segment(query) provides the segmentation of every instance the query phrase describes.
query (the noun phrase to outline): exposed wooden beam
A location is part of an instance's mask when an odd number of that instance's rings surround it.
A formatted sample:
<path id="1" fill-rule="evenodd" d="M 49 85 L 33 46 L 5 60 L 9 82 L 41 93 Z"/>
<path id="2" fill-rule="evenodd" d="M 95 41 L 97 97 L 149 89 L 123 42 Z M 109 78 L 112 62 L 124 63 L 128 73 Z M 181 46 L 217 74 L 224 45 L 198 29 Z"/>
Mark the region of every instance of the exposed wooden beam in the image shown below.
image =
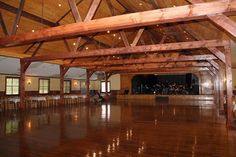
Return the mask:
<path id="1" fill-rule="evenodd" d="M 131 45 L 132 46 L 136 46 L 137 45 L 140 38 L 141 38 L 143 31 L 144 33 L 145 28 L 142 28 L 138 30 L 137 34 L 134 39 Z"/>
<path id="2" fill-rule="evenodd" d="M 110 11 L 112 16 L 115 16 L 114 8 L 111 2 L 111 0 L 106 0 L 106 2 Z"/>
<path id="3" fill-rule="evenodd" d="M 213 23 L 214 24 L 221 28 L 228 33 L 235 37 L 236 37 L 236 22 L 235 22 L 226 16 L 227 15 L 222 14 L 219 14 L 215 15 L 208 15 L 208 17 Z M 199 3 L 204 3 L 204 1 L 202 0 L 187 0 L 190 2 L 194 4 Z"/>
<path id="4" fill-rule="evenodd" d="M 181 55 L 183 56 L 173 57 L 161 57 L 149 58 L 131 59 L 113 60 L 94 61 L 93 62 L 87 61 L 79 61 L 78 63 L 66 64 L 63 66 L 74 67 L 84 67 L 89 66 L 110 65 L 119 65 L 134 64 L 151 63 L 155 63 L 172 62 L 177 62 L 192 61 L 196 60 L 200 61 L 201 60 L 215 59 L 217 58 L 213 55 L 201 55 L 187 56 Z"/>
<path id="5" fill-rule="evenodd" d="M 65 39 L 63 39 L 64 44 L 68 52 L 71 52 L 72 51 L 70 46 L 67 40 Z"/>
<path id="6" fill-rule="evenodd" d="M 191 72 L 208 71 L 210 70 L 206 67 L 178 67 L 176 68 L 163 68 L 155 69 L 157 68 L 153 69 L 152 68 L 150 69 L 142 69 L 144 70 L 138 69 L 128 69 L 124 71 L 124 70 L 109 71 L 109 72 L 122 73 L 141 73 L 148 72 L 163 73 L 171 73 L 175 72 L 176 73 Z"/>
<path id="7" fill-rule="evenodd" d="M 101 0 L 93 0 L 91 4 L 88 12 L 84 20 L 84 22 L 87 22 L 91 20 L 94 16 L 100 3 L 101 3 Z"/>
<path id="8" fill-rule="evenodd" d="M 220 69 L 218 68 L 220 68 L 218 63 L 212 59 L 206 59 L 212 66 L 218 70 Z"/>
<path id="9" fill-rule="evenodd" d="M 30 45 L 24 52 L 24 54 L 27 54 L 30 50 L 33 46 L 34 48 L 34 45 L 37 43 L 34 43 Z"/>
<path id="10" fill-rule="evenodd" d="M 69 5 L 71 9 L 73 17 L 74 17 L 76 23 L 82 22 L 82 19 L 78 10 L 77 6 L 75 2 L 75 0 L 68 0 Z M 81 36 L 77 38 L 76 44 L 74 48 L 74 51 L 77 51 L 81 40 L 82 39 Z"/>
<path id="11" fill-rule="evenodd" d="M 125 46 L 125 47 L 129 47 L 130 45 L 127 37 L 123 29 L 121 32 L 120 30 L 120 34 L 123 42 Z"/>
<path id="12" fill-rule="evenodd" d="M 72 12 L 74 18 L 77 23 L 82 21 L 81 17 L 78 10 L 77 6 L 75 2 L 75 0 L 68 0 L 68 2 Z"/>
<path id="13" fill-rule="evenodd" d="M 215 24 L 219 27 L 223 29 L 225 31 L 230 34 L 234 37 L 236 37 L 236 22 L 235 22 L 228 17 L 222 14 L 220 15 L 208 15 L 208 18 Z"/>
<path id="14" fill-rule="evenodd" d="M 16 18 L 14 22 L 12 30 L 11 35 L 15 35 L 17 31 L 17 30 L 20 20 L 24 6 L 25 2 L 25 0 L 20 0 L 20 4 L 16 15 Z"/>
<path id="15" fill-rule="evenodd" d="M 130 70 L 137 70 L 154 69 L 170 68 L 185 67 L 207 67 L 212 65 L 207 62 L 191 62 L 189 63 L 185 62 L 183 63 L 173 63 L 165 64 L 167 63 L 151 64 L 143 64 L 135 65 L 117 66 L 108 67 L 106 66 L 99 66 L 95 67 L 93 66 L 89 67 L 89 69 L 101 71 L 116 71 L 121 70 L 125 71 Z"/>
<path id="16" fill-rule="evenodd" d="M 7 37 L 9 34 L 9 33 L 5 23 L 1 12 L 0 13 L 0 23 L 2 27 L 3 32 Z"/>
<path id="17" fill-rule="evenodd" d="M 129 14 L 110 17 L 92 20 L 92 21 L 76 23 L 40 30 L 33 33 L 27 33 L 19 35 L 11 36 L 3 38 L 0 38 L 0 46 L 8 46 L 24 44 L 30 43 L 38 41 L 59 39 L 65 37 L 69 37 L 98 32 L 103 32 L 109 30 L 117 30 L 121 29 L 139 27 L 158 24 L 193 20 L 206 18 L 207 15 L 212 15 L 222 13 L 226 13 L 236 11 L 236 0 L 230 0 L 232 1 L 224 0 L 210 2 L 174 7 L 170 8 L 160 9 Z"/>
<path id="18" fill-rule="evenodd" d="M 134 70 L 120 71 L 122 70 L 116 71 L 109 71 L 117 74 L 128 73 L 133 73 L 138 74 L 143 73 L 141 74 L 145 73 L 166 74 L 172 73 L 171 74 L 175 73 L 176 74 L 180 74 L 194 72 L 204 71 L 208 71 L 210 70 L 206 67 L 189 67 L 184 68 L 170 68 L 160 69 L 156 69 L 140 70 Z"/>
<path id="19" fill-rule="evenodd" d="M 195 41 L 187 42 L 171 43 L 161 44 L 151 45 L 147 45 L 132 47 L 113 48 L 107 49 L 100 49 L 85 51 L 80 51 L 80 53 L 73 53 L 75 52 L 61 54 L 55 55 L 48 55 L 25 58 L 23 60 L 32 62 L 37 61 L 44 61 L 60 59 L 80 58 L 89 57 L 105 56 L 114 55 L 135 54 L 149 52 L 155 52 L 179 50 L 190 49 L 194 49 L 212 47 L 218 47 L 227 45 L 230 42 L 226 40 L 221 41 L 217 40 L 206 40 L 202 41 Z"/>
<path id="20" fill-rule="evenodd" d="M 32 55 L 32 57 L 36 55 L 43 44 L 45 42 L 40 42 L 36 49 L 35 50 L 32 54 L 31 57 Z"/>

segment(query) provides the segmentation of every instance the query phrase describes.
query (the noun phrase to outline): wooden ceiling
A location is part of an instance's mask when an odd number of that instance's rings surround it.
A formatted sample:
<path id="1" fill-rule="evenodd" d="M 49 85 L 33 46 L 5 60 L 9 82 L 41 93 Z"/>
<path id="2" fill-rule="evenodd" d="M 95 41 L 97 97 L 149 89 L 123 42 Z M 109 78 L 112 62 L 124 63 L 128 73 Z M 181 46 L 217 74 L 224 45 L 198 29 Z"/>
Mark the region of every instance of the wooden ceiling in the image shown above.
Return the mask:
<path id="1" fill-rule="evenodd" d="M 226 33 L 217 27 L 205 18 L 204 20 L 197 20 L 186 22 L 180 22 L 139 27 L 112 31 L 108 32 L 104 31 L 95 33 L 84 34 L 76 46 L 77 37 L 72 36 L 50 41 L 36 42 L 20 46 L 0 47 L 0 55 L 22 58 L 26 57 L 48 55 L 62 55 L 74 50 L 77 45 L 79 51 L 86 51 L 105 48 L 126 47 L 130 46 L 132 43 L 138 46 L 163 43 L 168 43 L 190 41 L 200 40 L 229 39 L 235 40 L 235 37 Z M 69 3 L 70 0 L 55 0 L 51 1 L 45 0 L 25 0 L 20 20 L 16 28 L 16 35 L 24 33 L 32 32 L 34 33 L 40 30 L 61 25 L 65 25 L 75 23 L 75 19 L 72 13 Z M 97 19 L 119 15 L 156 9 L 181 6 L 197 2 L 202 2 L 202 0 L 118 0 L 75 0 L 75 3 L 82 21 L 90 19 L 86 17 L 90 9 L 92 3 L 99 3 L 94 16 L 91 16 L 92 19 Z M 179 56 L 179 54 L 189 55 L 194 54 L 198 55 L 203 54 L 210 54 L 209 50 L 196 50 L 172 51 L 168 53 L 151 53 L 127 55 L 105 56 L 100 56 L 78 59 L 74 59 L 72 63 L 78 63 L 82 61 L 96 61 L 114 59 L 146 58 L 159 57 L 164 57 Z M 4 22 L 7 29 L 10 33 L 14 30 L 14 26 L 20 5 L 20 1 L 12 0 L 0 0 L 0 9 L 2 18 L 1 22 Z M 62 59 L 60 60 L 54 60 L 51 62 L 62 64 L 67 64 L 72 62 L 71 59 Z M 0 37 L 6 37 L 6 33 L 4 33 L 4 29 L 0 29 Z M 235 16 L 230 16 L 231 19 L 235 21 Z"/>

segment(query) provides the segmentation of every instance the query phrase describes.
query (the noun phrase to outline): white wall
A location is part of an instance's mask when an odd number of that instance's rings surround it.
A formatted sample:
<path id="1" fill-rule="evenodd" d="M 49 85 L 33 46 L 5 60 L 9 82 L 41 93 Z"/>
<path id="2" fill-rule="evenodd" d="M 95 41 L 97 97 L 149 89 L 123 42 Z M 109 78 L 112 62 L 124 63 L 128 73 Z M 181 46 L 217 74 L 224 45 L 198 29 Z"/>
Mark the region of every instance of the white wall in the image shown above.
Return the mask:
<path id="1" fill-rule="evenodd" d="M 121 89 L 121 85 L 120 74 L 115 74 L 117 75 L 112 75 L 109 79 L 109 80 L 111 83 L 111 90 L 120 90 Z"/>
<path id="2" fill-rule="evenodd" d="M 38 88 L 39 78 L 44 78 L 42 77 L 33 77 L 27 76 L 25 82 L 25 86 L 26 91 L 38 91 L 39 87 Z M 74 91 L 79 91 L 81 88 L 82 87 L 86 88 L 85 80 L 83 80 L 71 79 L 71 90 Z M 120 90 L 120 75 L 114 75 L 110 77 L 109 81 L 111 81 L 111 90 Z M 50 91 L 59 91 L 60 89 L 60 79 L 58 78 L 50 78 Z M 15 75 L 0 75 L 0 91 L 3 92 L 5 91 L 5 80 L 7 76 L 12 77 L 18 77 Z M 96 81 L 91 80 L 90 83 L 90 89 L 93 90 L 100 90 L 100 81 L 96 80 Z"/>

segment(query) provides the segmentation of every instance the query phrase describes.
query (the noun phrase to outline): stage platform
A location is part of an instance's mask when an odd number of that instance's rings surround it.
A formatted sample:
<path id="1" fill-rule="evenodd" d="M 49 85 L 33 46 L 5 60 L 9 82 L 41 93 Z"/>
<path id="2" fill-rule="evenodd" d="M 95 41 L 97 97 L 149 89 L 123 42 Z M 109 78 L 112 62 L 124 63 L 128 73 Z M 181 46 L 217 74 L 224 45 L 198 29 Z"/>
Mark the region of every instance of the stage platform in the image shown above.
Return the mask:
<path id="1" fill-rule="evenodd" d="M 117 99 L 126 100 L 153 100 L 160 99 L 177 100 L 212 100 L 210 101 L 214 100 L 214 99 L 213 95 L 145 95 L 141 94 L 139 95 L 117 95 Z"/>

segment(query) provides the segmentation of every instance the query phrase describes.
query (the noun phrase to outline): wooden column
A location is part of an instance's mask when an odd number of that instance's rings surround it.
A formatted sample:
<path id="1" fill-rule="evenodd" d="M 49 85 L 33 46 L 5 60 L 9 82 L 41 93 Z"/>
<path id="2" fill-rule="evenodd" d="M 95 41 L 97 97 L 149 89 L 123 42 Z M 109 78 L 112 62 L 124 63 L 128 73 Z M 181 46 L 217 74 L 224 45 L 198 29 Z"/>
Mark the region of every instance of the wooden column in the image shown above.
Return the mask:
<path id="1" fill-rule="evenodd" d="M 220 64 L 220 67 L 218 75 L 219 79 L 218 83 L 219 85 L 219 107 L 220 113 L 224 113 L 224 77 L 225 73 L 224 69 L 223 64 Z"/>
<path id="2" fill-rule="evenodd" d="M 89 103 L 90 99 L 90 77 L 91 77 L 93 73 L 94 72 L 87 69 L 86 72 L 86 101 L 88 101 Z"/>
<path id="3" fill-rule="evenodd" d="M 67 67 L 63 67 L 65 66 L 60 65 L 60 105 L 64 105 L 64 77 L 69 68 Z"/>
<path id="4" fill-rule="evenodd" d="M 105 98 L 107 102 L 109 98 L 108 93 L 108 73 L 105 73 Z"/>
<path id="5" fill-rule="evenodd" d="M 225 46 L 226 65 L 226 83 L 227 99 L 227 127 L 232 127 L 233 123 L 233 113 L 232 108 L 233 110 L 232 103 L 233 92 L 232 89 L 232 70 L 231 55 L 231 51 L 230 42 L 228 46 Z"/>
<path id="6" fill-rule="evenodd" d="M 217 100 L 216 98 L 217 105 L 217 109 L 219 106 L 220 100 L 219 87 L 219 76 L 217 71 L 215 75 L 216 79 L 215 82 L 216 92 L 217 98 L 216 96 Z"/>
<path id="7" fill-rule="evenodd" d="M 20 104 L 19 108 L 23 110 L 24 110 L 26 106 L 25 105 L 25 75 L 26 71 L 30 64 L 31 63 L 25 62 L 24 63 L 21 59 L 20 61 Z"/>
<path id="8" fill-rule="evenodd" d="M 107 102 L 109 100 L 108 89 L 108 80 L 112 74 L 113 73 L 107 73 L 106 71 L 105 76 L 105 88 L 106 92 L 105 93 L 105 98 Z"/>
<path id="9" fill-rule="evenodd" d="M 215 83 L 215 75 L 211 68 L 208 67 L 209 71 L 208 72 L 211 76 L 211 77 L 213 84 L 213 90 L 214 100 L 215 105 L 217 103 L 216 99 L 217 100 L 216 88 Z"/>
<path id="10" fill-rule="evenodd" d="M 216 105 L 216 107 L 218 103 L 217 102 L 217 94 L 216 81 L 216 76 L 213 72 L 212 78 L 213 82 L 214 96 L 214 102 Z"/>

